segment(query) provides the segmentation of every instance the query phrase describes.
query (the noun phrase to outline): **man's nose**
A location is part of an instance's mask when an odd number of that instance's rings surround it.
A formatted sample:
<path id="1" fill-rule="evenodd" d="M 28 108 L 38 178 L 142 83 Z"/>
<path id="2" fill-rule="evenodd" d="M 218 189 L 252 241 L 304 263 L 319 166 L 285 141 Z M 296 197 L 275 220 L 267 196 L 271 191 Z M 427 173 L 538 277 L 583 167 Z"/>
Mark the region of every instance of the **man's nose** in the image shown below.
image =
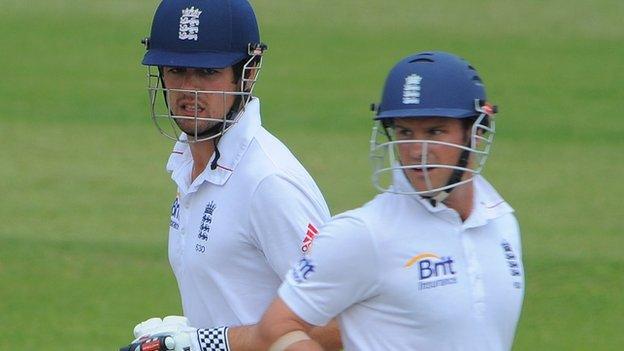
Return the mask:
<path id="1" fill-rule="evenodd" d="M 183 75 L 181 87 L 179 88 L 186 90 L 200 90 L 199 77 L 193 72 L 189 70 Z"/>
<path id="2" fill-rule="evenodd" d="M 411 159 L 419 163 L 420 163 L 426 153 L 428 146 L 426 143 L 420 142 L 411 142 L 407 143 L 408 153 Z"/>

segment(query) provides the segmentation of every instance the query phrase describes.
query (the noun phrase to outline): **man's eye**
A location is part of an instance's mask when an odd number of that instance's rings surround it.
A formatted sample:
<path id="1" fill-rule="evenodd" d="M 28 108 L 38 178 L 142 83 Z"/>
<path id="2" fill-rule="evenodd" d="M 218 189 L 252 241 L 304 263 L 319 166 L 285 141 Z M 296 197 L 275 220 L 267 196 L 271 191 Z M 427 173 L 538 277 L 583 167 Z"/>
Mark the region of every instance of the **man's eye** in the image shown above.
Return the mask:
<path id="1" fill-rule="evenodd" d="M 173 68 L 169 68 L 168 71 L 169 73 L 176 74 L 184 73 L 185 71 L 185 69 L 184 68 L 172 67 Z"/>
<path id="2" fill-rule="evenodd" d="M 205 69 L 201 69 L 201 74 L 204 75 L 213 75 L 219 72 L 217 70 L 213 69 L 203 68 Z"/>
<path id="3" fill-rule="evenodd" d="M 410 130 L 406 129 L 398 129 L 397 132 L 397 136 L 403 138 L 407 138 L 411 136 L 412 134 Z"/>
<path id="4" fill-rule="evenodd" d="M 432 135 L 440 135 L 444 133 L 445 132 L 441 129 L 435 128 L 433 128 L 429 130 L 429 134 Z"/>

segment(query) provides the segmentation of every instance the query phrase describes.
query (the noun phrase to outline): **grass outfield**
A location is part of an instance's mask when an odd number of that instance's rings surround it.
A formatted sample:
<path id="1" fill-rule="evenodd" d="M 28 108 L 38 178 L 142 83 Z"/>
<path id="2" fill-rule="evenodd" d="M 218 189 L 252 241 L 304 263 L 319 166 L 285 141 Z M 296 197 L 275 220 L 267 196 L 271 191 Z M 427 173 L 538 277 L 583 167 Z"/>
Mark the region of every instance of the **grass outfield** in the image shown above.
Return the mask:
<path id="1" fill-rule="evenodd" d="M 360 205 L 373 196 L 367 154 L 371 115 L 366 107 L 379 98 L 384 76 L 395 61 L 410 53 L 430 49 L 454 51 L 470 60 L 480 71 L 489 88 L 490 99 L 501 106 L 494 149 L 485 173 L 516 210 L 522 226 L 527 289 L 514 350 L 617 350 L 624 342 L 620 326 L 624 323 L 624 244 L 621 197 L 624 192 L 624 127 L 622 93 L 624 77 L 623 1 L 533 1 L 489 0 L 417 2 L 410 0 L 378 1 L 295 1 L 253 0 L 269 51 L 256 93 L 262 98 L 263 123 L 290 146 L 318 181 L 334 213 Z M 113 350 L 129 339 L 134 324 L 150 316 L 181 313 L 177 288 L 166 259 L 166 241 L 169 207 L 176 190 L 163 169 L 171 145 L 149 122 L 140 37 L 146 36 L 157 1 L 98 0 L 78 2 L 56 0 L 0 1 L 0 37 L 2 77 L 0 81 L 0 276 L 0 350 L 70 349 Z"/>

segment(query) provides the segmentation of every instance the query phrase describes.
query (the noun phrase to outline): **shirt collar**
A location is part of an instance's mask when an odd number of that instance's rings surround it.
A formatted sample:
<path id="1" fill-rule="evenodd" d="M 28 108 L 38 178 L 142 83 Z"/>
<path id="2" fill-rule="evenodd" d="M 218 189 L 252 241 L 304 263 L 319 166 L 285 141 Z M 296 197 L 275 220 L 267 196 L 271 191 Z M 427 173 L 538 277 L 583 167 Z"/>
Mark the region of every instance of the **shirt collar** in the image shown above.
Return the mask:
<path id="1" fill-rule="evenodd" d="M 475 197 L 474 196 L 473 210 L 470 216 L 463 224 L 464 228 L 478 227 L 487 223 L 487 221 L 495 219 L 509 213 L 513 213 L 513 208 L 508 204 L 494 188 L 494 187 L 481 176 L 477 175 L 473 180 L 474 191 Z"/>
<path id="2" fill-rule="evenodd" d="M 260 106 L 259 99 L 254 97 L 246 104 L 245 109 L 237 121 L 220 139 L 217 145 L 220 155 L 217 161 L 217 166 L 214 170 L 210 168 L 216 153 L 212 155 L 206 168 L 203 173 L 199 175 L 193 183 L 198 186 L 205 181 L 218 185 L 224 185 L 235 170 L 247 150 L 257 131 L 261 127 Z M 179 141 L 175 144 L 166 167 L 167 171 L 171 173 L 173 180 L 181 187 L 187 187 L 192 185 L 187 184 L 190 170 L 189 164 L 192 164 L 192 157 L 189 145 L 186 142 L 186 135 L 182 134 Z M 193 191 L 190 188 L 188 192 Z"/>
<path id="3" fill-rule="evenodd" d="M 514 211 L 511 207 L 481 175 L 476 175 L 471 183 L 474 188 L 473 209 L 471 214 L 462 224 L 463 229 L 477 227 L 485 225 L 488 221 Z M 404 195 L 410 197 L 416 202 L 434 215 L 448 221 L 455 222 L 459 221 L 459 215 L 453 210 L 442 203 L 432 206 L 429 200 L 419 195 Z M 399 191 L 409 192 L 414 190 L 404 173 L 401 169 L 395 169 L 393 176 L 393 187 Z"/>

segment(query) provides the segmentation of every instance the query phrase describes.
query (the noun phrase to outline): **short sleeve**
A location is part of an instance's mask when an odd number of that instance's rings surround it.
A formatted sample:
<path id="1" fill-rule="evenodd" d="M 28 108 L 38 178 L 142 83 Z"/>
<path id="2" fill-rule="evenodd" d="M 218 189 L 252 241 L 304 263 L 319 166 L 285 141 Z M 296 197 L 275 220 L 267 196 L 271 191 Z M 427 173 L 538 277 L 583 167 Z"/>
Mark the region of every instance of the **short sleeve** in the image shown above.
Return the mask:
<path id="1" fill-rule="evenodd" d="M 321 228 L 319 234 L 309 255 L 301 258 L 298 263 L 294 265 L 288 273 L 278 292 L 280 297 L 289 307 L 297 315 L 308 323 L 319 326 L 327 324 L 330 320 L 352 305 L 365 300 L 377 294 L 380 277 L 380 268 L 378 251 L 367 227 L 362 220 L 352 217 L 337 217 Z"/>
<path id="2" fill-rule="evenodd" d="M 263 253 L 268 263 L 280 278 L 284 277 L 289 268 L 301 256 L 306 236 L 314 237 L 319 227 L 329 219 L 330 215 L 326 204 L 320 192 L 309 190 L 284 176 L 276 174 L 265 178 L 259 185 L 253 195 L 250 206 L 250 219 L 252 239 Z"/>

